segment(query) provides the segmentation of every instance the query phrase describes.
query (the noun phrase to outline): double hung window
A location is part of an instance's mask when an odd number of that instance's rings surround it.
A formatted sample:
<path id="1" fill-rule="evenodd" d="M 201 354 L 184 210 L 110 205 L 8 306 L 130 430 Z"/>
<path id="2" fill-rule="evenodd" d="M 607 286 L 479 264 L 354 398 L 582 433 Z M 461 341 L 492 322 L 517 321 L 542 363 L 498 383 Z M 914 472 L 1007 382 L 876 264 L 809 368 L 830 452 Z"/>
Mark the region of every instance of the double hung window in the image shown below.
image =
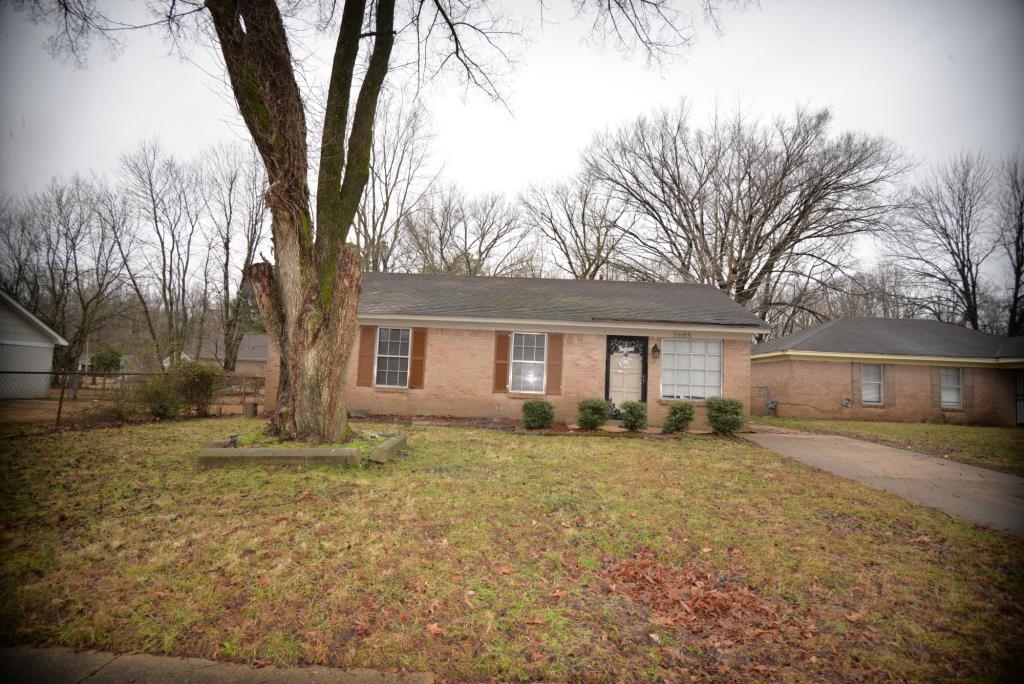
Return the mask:
<path id="1" fill-rule="evenodd" d="M 393 387 L 404 388 L 408 387 L 411 332 L 410 328 L 388 328 L 380 327 L 377 332 L 377 341 L 375 373 L 375 385 L 385 387 Z"/>
<path id="2" fill-rule="evenodd" d="M 883 370 L 881 364 L 862 364 L 861 369 L 861 400 L 862 404 L 883 404 Z"/>
<path id="3" fill-rule="evenodd" d="M 543 393 L 545 388 L 546 352 L 546 335 L 542 333 L 512 333 L 511 365 L 510 372 L 509 388 L 510 392 L 535 393 Z"/>
<path id="4" fill-rule="evenodd" d="M 942 408 L 962 408 L 962 368 L 956 368 L 940 367 L 940 399 Z"/>

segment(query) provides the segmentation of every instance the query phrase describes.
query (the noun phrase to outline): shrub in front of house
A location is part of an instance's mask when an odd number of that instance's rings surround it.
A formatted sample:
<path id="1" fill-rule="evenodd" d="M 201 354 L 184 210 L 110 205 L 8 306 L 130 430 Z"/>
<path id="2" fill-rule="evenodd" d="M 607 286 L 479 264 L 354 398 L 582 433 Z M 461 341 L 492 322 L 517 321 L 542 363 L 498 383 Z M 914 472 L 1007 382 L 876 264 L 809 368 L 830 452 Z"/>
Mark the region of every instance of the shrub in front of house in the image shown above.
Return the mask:
<path id="1" fill-rule="evenodd" d="M 709 424 L 716 433 L 729 436 L 733 435 L 743 426 L 743 405 L 739 400 L 716 397 L 705 400 Z"/>
<path id="2" fill-rule="evenodd" d="M 688 402 L 681 402 L 670 406 L 667 416 L 662 425 L 662 431 L 669 434 L 686 431 L 692 422 L 694 417 L 694 408 L 692 404 Z"/>
<path id="3" fill-rule="evenodd" d="M 623 424 L 629 431 L 634 432 L 641 430 L 647 426 L 647 408 L 645 404 L 635 401 L 625 401 L 620 408 L 622 415 Z"/>
<path id="4" fill-rule="evenodd" d="M 555 411 L 553 406 L 550 402 L 542 400 L 534 400 L 525 402 L 522 406 L 523 419 L 526 429 L 544 429 L 550 427 L 554 420 Z"/>
<path id="5" fill-rule="evenodd" d="M 606 401 L 598 399 L 588 399 L 580 402 L 578 406 L 578 416 L 577 423 L 581 428 L 590 430 L 598 428 L 607 422 L 609 415 L 609 407 Z"/>

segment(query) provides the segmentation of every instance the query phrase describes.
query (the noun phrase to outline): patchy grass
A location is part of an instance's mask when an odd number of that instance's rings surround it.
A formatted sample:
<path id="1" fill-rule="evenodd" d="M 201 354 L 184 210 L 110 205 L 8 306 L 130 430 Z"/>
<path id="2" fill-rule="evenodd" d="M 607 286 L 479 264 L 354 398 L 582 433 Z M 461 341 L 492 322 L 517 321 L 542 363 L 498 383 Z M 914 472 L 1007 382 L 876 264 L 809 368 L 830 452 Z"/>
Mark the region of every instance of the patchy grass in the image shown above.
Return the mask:
<path id="1" fill-rule="evenodd" d="M 938 456 L 944 456 L 960 462 L 1024 476 L 1024 429 L 943 424 L 829 420 L 809 418 L 786 418 L 759 417 L 752 419 L 755 423 L 817 433 L 834 434 L 858 438 Z"/>
<path id="2" fill-rule="evenodd" d="M 718 438 L 626 439 L 600 435 L 542 436 L 468 428 L 408 427 L 410 455 L 381 468 L 347 469 L 286 467 L 199 471 L 193 457 L 204 441 L 260 431 L 259 421 L 213 419 L 0 441 L 0 631 L 8 641 L 270 663 L 433 670 L 444 680 L 526 680 L 633 681 L 686 679 L 820 681 L 1009 679 L 1024 666 L 1019 646 L 1024 640 L 1024 544 L 738 442 Z M 363 432 L 394 432 L 394 426 L 362 425 Z"/>

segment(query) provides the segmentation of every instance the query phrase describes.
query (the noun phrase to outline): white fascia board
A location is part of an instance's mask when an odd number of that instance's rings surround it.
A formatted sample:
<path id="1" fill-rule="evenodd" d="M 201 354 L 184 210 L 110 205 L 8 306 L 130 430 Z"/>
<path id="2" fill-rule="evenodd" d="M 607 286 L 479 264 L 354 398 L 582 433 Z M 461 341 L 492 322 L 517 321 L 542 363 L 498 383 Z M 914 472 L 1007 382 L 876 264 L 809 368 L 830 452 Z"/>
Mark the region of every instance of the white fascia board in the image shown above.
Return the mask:
<path id="1" fill-rule="evenodd" d="M 703 324 L 677 324 L 634 322 L 609 322 L 605 321 L 583 322 L 557 321 L 534 319 L 475 319 L 434 316 L 379 315 L 362 315 L 358 317 L 359 324 L 386 327 L 424 327 L 481 330 L 509 330 L 525 332 L 557 332 L 573 334 L 660 336 L 684 335 L 688 334 L 717 339 L 749 339 L 752 335 L 765 331 L 762 327 Z"/>

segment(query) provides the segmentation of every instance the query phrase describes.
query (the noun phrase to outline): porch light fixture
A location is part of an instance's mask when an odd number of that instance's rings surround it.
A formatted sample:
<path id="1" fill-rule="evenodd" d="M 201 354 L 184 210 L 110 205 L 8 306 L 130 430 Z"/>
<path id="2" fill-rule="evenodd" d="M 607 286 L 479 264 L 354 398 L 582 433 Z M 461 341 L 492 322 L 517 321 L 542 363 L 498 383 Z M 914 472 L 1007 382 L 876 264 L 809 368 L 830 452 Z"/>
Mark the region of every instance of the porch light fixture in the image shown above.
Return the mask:
<path id="1" fill-rule="evenodd" d="M 654 359 L 660 359 L 661 354 L 661 350 L 656 343 L 651 349 L 652 355 Z"/>

